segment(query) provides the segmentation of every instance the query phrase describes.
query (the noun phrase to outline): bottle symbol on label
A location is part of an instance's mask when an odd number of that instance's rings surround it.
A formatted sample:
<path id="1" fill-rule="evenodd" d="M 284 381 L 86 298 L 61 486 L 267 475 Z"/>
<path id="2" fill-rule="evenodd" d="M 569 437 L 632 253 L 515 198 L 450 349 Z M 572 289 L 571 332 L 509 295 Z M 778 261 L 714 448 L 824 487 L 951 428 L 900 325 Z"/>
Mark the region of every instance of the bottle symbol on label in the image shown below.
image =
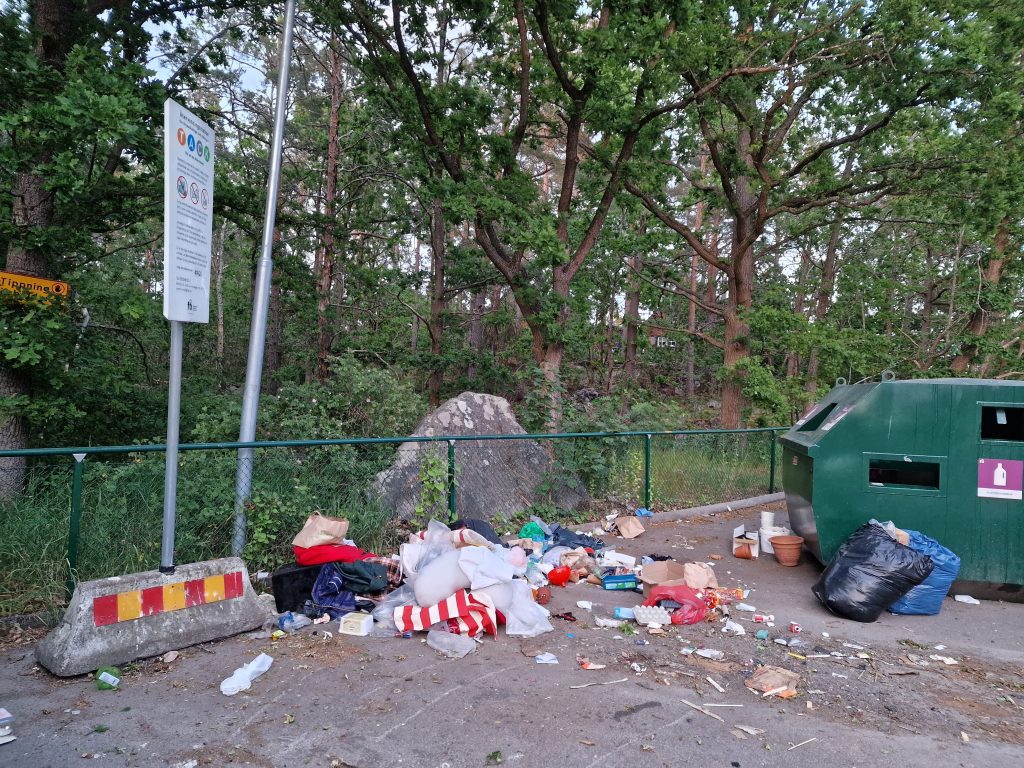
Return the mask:
<path id="1" fill-rule="evenodd" d="M 994 471 L 994 477 L 993 482 L 995 486 L 1004 487 L 1007 485 L 1007 473 L 1000 461 Z"/>

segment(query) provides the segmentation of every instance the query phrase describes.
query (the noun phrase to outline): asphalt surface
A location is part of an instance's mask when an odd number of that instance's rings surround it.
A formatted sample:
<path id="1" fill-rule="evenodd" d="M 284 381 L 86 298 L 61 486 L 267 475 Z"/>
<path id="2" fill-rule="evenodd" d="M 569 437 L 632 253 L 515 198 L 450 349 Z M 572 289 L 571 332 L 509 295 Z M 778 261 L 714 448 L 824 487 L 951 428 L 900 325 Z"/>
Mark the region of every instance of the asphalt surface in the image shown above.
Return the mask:
<path id="1" fill-rule="evenodd" d="M 610 616 L 614 606 L 638 604 L 640 595 L 607 592 L 586 583 L 553 590 L 552 613 L 573 610 L 577 623 L 554 619 L 555 631 L 534 639 L 489 638 L 464 660 L 443 660 L 419 638 L 320 638 L 310 628 L 277 642 L 241 636 L 184 650 L 173 663 L 147 660 L 127 669 L 120 691 L 99 691 L 90 677 L 59 680 L 35 666 L 30 643 L 9 640 L 0 651 L 0 705 L 16 715 L 16 741 L 0 746 L 0 765 L 30 768 L 90 764 L 113 766 L 409 766 L 461 768 L 498 764 L 576 768 L 607 766 L 855 766 L 859 767 L 1024 766 L 1024 605 L 989 602 L 974 606 L 947 601 L 939 617 L 886 616 L 867 626 L 828 615 L 809 591 L 821 568 L 807 559 L 797 568 L 783 568 L 770 556 L 745 562 L 730 555 L 730 529 L 740 521 L 756 524 L 757 509 L 654 526 L 632 542 L 612 539 L 617 549 L 633 554 L 669 554 L 679 560 L 711 560 L 722 585 L 751 588 L 748 602 L 777 617 L 771 636 L 789 638 L 786 623 L 799 622 L 809 646 L 793 650 L 751 636 L 724 638 L 717 623 L 675 628 L 663 637 L 593 627 L 593 616 Z M 742 682 L 754 667 L 768 662 L 800 673 L 799 697 L 785 701 L 752 693 Z M 275 657 L 273 668 L 244 693 L 228 698 L 218 692 L 219 681 L 263 650 Z M 716 663 L 680 653 L 691 646 L 721 649 L 727 658 Z M 575 661 L 580 653 L 606 668 L 583 671 Z M 920 663 L 932 654 L 949 655 L 959 664 Z M 554 652 L 559 665 L 536 664 L 535 653 Z M 577 599 L 593 601 L 593 613 L 577 607 Z M 735 704 L 696 710 L 685 704 Z"/>

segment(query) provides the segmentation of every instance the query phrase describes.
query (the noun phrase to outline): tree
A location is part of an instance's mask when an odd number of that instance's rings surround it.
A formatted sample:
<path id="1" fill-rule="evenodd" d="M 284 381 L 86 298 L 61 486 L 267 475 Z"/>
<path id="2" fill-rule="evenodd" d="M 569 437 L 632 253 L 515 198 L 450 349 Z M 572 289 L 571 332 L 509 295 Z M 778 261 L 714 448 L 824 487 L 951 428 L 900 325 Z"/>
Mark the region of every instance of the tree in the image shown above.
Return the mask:
<path id="1" fill-rule="evenodd" d="M 951 104 L 963 63 L 949 45 L 970 17 L 969 12 L 910 7 L 898 2 L 869 4 L 853 1 L 827 4 L 795 2 L 743 4 L 735 8 L 705 4 L 687 29 L 702 40 L 681 73 L 690 95 L 698 94 L 694 111 L 683 113 L 661 143 L 656 161 L 644 176 L 631 177 L 626 185 L 664 226 L 676 233 L 710 266 L 727 276 L 728 288 L 724 305 L 702 305 L 724 320 L 722 425 L 738 427 L 743 411 L 743 378 L 750 365 L 749 314 L 754 306 L 759 245 L 773 218 L 801 216 L 817 209 L 855 209 L 875 203 L 929 167 L 931 160 L 911 153 L 893 154 L 890 141 L 913 127 L 917 111 Z M 663 191 L 667 183 L 686 182 L 694 192 L 683 202 L 684 210 L 705 197 L 729 218 L 729 247 L 725 256 L 717 256 Z M 714 170 L 714 184 L 702 183 L 692 161 L 695 146 L 705 144 Z M 714 90 L 706 86 L 729 70 L 742 72 Z M 846 164 L 854 152 L 858 161 Z"/>

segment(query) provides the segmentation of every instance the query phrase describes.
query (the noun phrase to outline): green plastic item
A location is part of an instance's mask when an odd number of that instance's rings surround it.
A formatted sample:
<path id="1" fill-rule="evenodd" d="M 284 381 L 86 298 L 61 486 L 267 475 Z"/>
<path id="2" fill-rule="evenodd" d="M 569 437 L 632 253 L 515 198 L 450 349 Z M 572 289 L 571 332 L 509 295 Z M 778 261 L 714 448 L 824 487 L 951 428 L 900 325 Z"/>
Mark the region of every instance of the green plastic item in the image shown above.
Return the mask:
<path id="1" fill-rule="evenodd" d="M 534 521 L 529 521 L 519 530 L 519 537 L 542 542 L 546 540 L 546 535 L 541 527 Z"/>
<path id="2" fill-rule="evenodd" d="M 782 438 L 782 474 L 790 525 L 810 552 L 825 564 L 856 529 L 873 518 L 883 522 L 891 520 L 898 529 L 918 531 L 950 548 L 962 559 L 958 579 L 966 583 L 1024 585 L 1024 524 L 1021 510 L 1024 487 L 1024 382 L 972 379 L 927 379 L 898 381 L 887 371 L 880 382 L 848 385 L 842 381 Z"/>
<path id="3" fill-rule="evenodd" d="M 767 629 L 763 629 L 756 631 L 755 636 L 756 640 L 767 640 L 769 636 L 769 633 Z"/>
<path id="4" fill-rule="evenodd" d="M 109 666 L 98 668 L 95 674 L 96 682 L 98 690 L 116 690 L 121 682 L 121 672 L 117 667 Z"/>

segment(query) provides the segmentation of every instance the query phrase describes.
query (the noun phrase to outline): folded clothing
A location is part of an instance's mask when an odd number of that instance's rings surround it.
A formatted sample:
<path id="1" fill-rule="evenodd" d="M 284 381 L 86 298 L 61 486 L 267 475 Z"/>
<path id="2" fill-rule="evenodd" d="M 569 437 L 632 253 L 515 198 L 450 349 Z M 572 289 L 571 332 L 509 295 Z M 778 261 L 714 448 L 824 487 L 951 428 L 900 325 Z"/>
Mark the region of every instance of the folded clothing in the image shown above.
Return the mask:
<path id="1" fill-rule="evenodd" d="M 307 548 L 297 546 L 293 547 L 297 564 L 305 566 L 323 564 L 331 562 L 339 562 L 348 563 L 376 557 L 373 553 L 363 551 L 356 546 L 344 545 L 330 545 L 326 544 Z"/>

